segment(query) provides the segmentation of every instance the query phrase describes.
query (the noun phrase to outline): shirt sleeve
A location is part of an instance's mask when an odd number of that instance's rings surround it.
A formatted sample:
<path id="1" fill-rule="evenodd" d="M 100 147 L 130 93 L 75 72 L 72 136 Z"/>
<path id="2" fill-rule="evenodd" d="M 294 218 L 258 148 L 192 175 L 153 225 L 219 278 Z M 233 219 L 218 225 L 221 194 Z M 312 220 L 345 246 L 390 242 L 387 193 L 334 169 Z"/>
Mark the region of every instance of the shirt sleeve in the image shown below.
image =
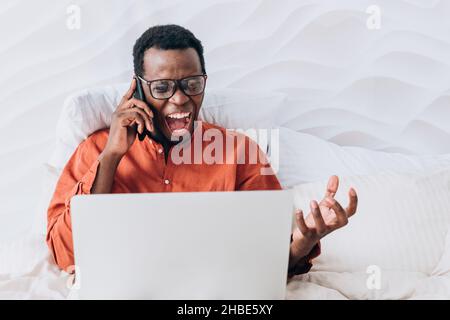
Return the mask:
<path id="1" fill-rule="evenodd" d="M 321 251 L 321 246 L 320 242 L 318 242 L 309 253 L 309 254 L 299 260 L 297 264 L 292 267 L 288 269 L 288 278 L 290 278 L 296 275 L 307 273 L 309 272 L 313 265 L 312 260 L 320 255 Z M 292 243 L 292 239 L 291 237 L 291 241 Z"/>
<path id="2" fill-rule="evenodd" d="M 88 138 L 80 144 L 64 168 L 62 173 L 58 181 L 52 198 L 47 211 L 47 235 L 46 240 L 50 250 L 56 263 L 61 269 L 65 270 L 74 264 L 73 244 L 70 211 L 70 200 L 74 195 L 89 194 L 96 176 L 99 163 L 97 159 L 100 152 L 99 148 L 93 142 L 91 138 Z"/>

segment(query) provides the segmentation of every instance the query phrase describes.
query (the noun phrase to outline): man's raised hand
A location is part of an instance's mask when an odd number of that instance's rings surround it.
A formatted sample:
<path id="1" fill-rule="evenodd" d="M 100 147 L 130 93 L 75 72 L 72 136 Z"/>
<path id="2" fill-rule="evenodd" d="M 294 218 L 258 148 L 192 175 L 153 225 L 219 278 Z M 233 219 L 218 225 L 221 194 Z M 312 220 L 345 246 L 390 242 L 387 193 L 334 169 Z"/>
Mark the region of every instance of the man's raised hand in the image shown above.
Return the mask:
<path id="1" fill-rule="evenodd" d="M 310 203 L 310 212 L 305 219 L 302 210 L 296 209 L 296 221 L 297 227 L 293 234 L 293 241 L 291 248 L 300 256 L 308 254 L 309 252 L 319 240 L 328 234 L 348 224 L 348 219 L 356 213 L 357 208 L 358 198 L 355 190 L 351 187 L 348 193 L 349 199 L 349 205 L 344 209 L 339 202 L 333 198 L 337 192 L 339 185 L 339 180 L 337 176 L 331 176 L 328 182 L 326 191 L 324 197 L 319 203 L 313 199 Z"/>

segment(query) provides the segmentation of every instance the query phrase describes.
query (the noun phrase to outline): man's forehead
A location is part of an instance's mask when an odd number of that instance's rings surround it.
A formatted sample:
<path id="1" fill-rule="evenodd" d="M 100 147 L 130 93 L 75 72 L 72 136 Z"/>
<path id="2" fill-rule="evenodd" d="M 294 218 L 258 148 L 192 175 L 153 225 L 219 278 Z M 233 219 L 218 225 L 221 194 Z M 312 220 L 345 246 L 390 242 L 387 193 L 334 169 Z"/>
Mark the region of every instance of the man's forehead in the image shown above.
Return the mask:
<path id="1" fill-rule="evenodd" d="M 155 48 L 151 48 L 145 51 L 143 63 L 145 72 L 144 76 L 149 80 L 161 78 L 173 78 L 175 79 L 201 73 L 201 64 L 197 52 L 192 48 L 183 49 L 163 50 Z"/>

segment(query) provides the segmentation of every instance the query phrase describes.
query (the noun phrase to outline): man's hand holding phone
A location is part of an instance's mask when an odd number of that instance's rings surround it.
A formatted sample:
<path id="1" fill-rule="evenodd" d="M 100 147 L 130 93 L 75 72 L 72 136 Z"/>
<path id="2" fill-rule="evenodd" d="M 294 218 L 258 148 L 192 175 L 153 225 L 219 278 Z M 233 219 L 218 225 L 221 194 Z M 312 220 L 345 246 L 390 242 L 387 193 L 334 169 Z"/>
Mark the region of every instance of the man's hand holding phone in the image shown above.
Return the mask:
<path id="1" fill-rule="evenodd" d="M 136 90 L 137 84 L 136 78 L 133 78 L 130 87 L 122 99 L 118 107 L 112 115 L 112 117 L 108 140 L 103 153 L 121 158 L 129 149 L 134 142 L 136 138 L 137 133 L 142 134 L 146 130 L 150 132 L 154 131 L 153 118 L 153 113 L 149 107 L 144 101 L 134 98 L 133 96 Z"/>
<path id="2" fill-rule="evenodd" d="M 111 193 L 116 171 L 121 159 L 127 152 L 136 139 L 137 133 L 141 134 L 146 130 L 151 133 L 154 131 L 153 118 L 153 113 L 144 101 L 137 99 L 133 97 L 137 84 L 137 80 L 133 78 L 130 88 L 123 97 L 119 105 L 113 114 L 108 139 L 105 148 L 98 158 L 99 166 L 95 180 L 91 189 L 91 194 L 106 193 Z"/>

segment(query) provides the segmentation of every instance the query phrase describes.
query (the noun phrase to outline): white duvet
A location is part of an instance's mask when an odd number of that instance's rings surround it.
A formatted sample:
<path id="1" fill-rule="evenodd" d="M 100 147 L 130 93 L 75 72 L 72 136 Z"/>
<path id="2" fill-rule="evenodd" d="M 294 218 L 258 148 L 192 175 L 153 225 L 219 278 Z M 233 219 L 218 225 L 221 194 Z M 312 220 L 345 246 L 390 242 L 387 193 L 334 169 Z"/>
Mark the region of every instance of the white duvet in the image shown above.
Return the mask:
<path id="1" fill-rule="evenodd" d="M 45 240 L 45 236 L 36 234 L 28 236 L 15 242 L 0 245 L 0 254 L 3 260 L 0 276 L 0 299 L 65 299 L 69 297 L 70 290 L 67 284 L 70 283 L 70 275 L 64 272 L 59 271 L 59 268 L 55 265 L 46 245 Z"/>
<path id="2" fill-rule="evenodd" d="M 286 299 L 450 299 L 450 167 L 434 168 L 414 173 L 389 173 L 341 177 L 341 190 L 347 190 L 351 184 L 360 194 L 358 211 L 346 228 L 335 232 L 322 239 L 322 254 L 314 260 L 314 266 L 310 273 L 293 277 L 287 284 Z M 61 272 L 53 262 L 45 242 L 45 235 L 32 233 L 18 241 L 0 246 L 0 255 L 2 259 L 0 274 L 0 299 L 71 299 L 77 297 L 76 291 L 70 289 L 72 278 L 66 272 Z M 321 197 L 326 181 L 296 185 L 295 190 L 295 205 L 304 209 L 310 199 Z M 336 197 L 345 204 L 345 193 L 339 191 Z"/>
<path id="3" fill-rule="evenodd" d="M 384 274 L 383 279 L 385 290 L 368 290 L 366 286 L 367 273 L 357 273 L 322 271 L 312 271 L 307 274 L 296 276 L 289 281 L 286 292 L 286 299 L 432 299 L 450 299 L 450 273 L 442 275 L 429 276 L 418 272 L 408 272 L 394 271 Z M 76 292 L 69 289 L 72 279 L 71 275 L 60 271 L 53 262 L 45 244 L 45 238 L 41 235 L 35 235 L 22 240 L 18 243 L 10 244 L 10 248 L 19 249 L 15 251 L 13 259 L 23 265 L 21 269 L 0 274 L 0 299 L 76 299 Z M 30 254 L 33 250 L 32 256 L 30 260 Z"/>

